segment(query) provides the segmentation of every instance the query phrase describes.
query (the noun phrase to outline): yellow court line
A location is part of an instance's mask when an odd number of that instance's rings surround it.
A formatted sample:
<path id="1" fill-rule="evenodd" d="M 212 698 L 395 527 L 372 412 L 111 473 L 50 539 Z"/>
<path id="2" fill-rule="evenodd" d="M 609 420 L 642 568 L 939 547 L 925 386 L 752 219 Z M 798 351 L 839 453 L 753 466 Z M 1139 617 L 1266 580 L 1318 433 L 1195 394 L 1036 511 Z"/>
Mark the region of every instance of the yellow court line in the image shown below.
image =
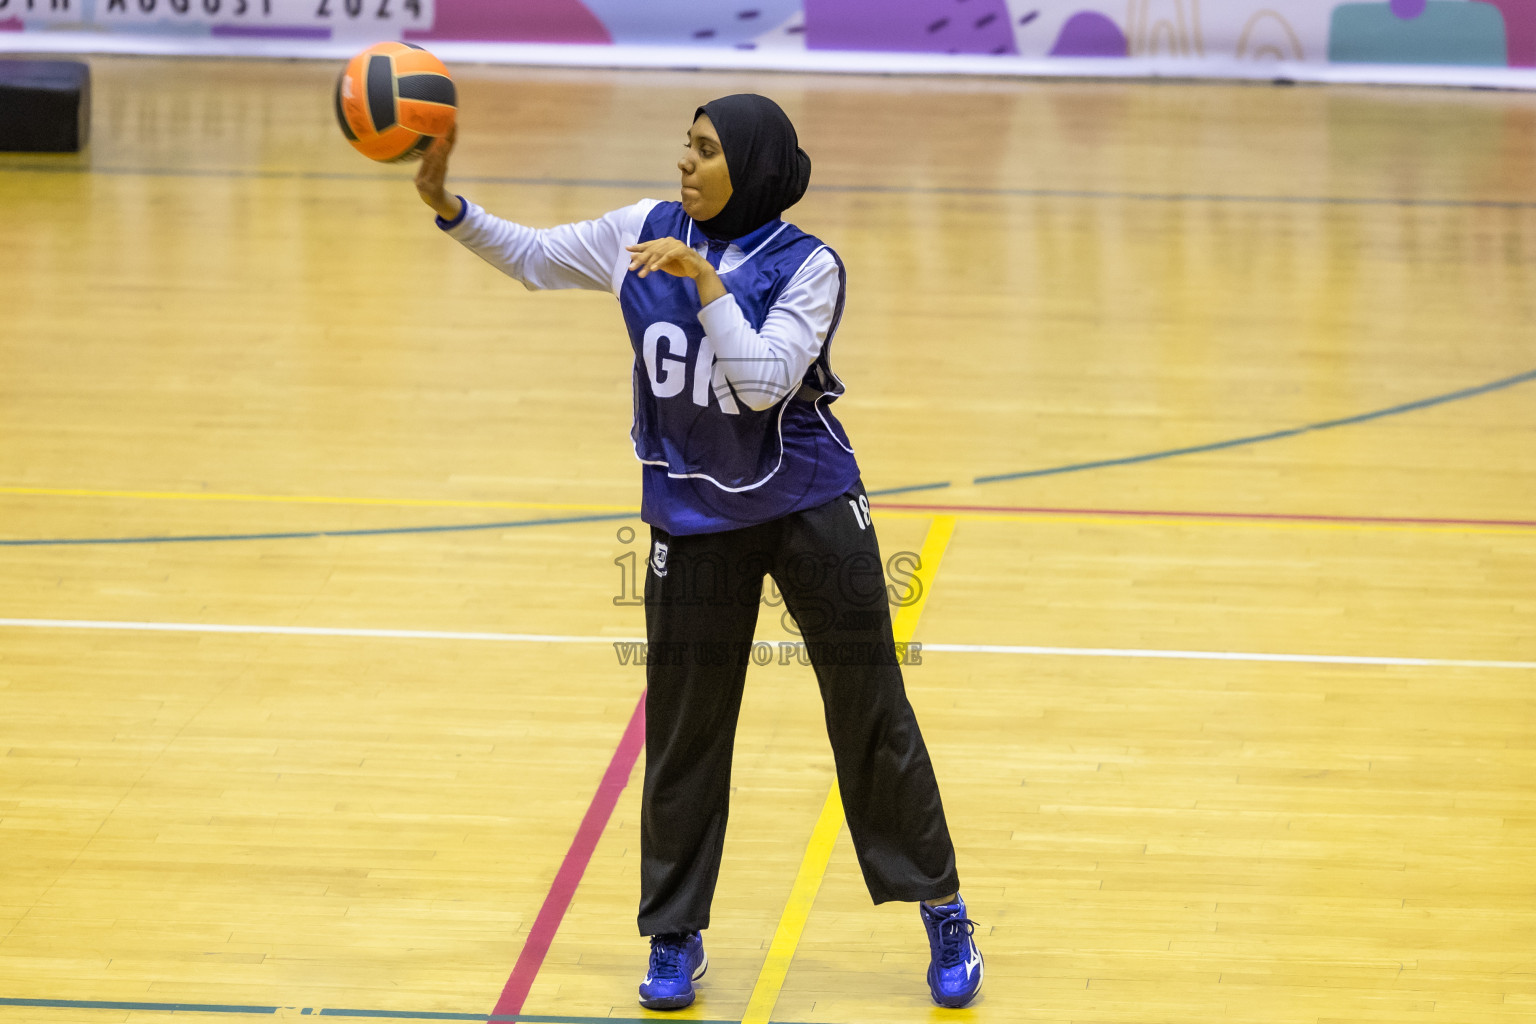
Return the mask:
<path id="1" fill-rule="evenodd" d="M 479 508 L 625 512 L 636 510 L 633 503 L 622 505 L 393 498 L 374 498 L 316 495 L 273 495 L 239 493 L 152 491 L 0 486 L 0 495 L 139 499 L 144 500 L 161 500 L 305 504 L 447 508 Z"/>
<path id="2" fill-rule="evenodd" d="M 742 1024 L 768 1024 L 822 881 L 844 818 L 838 785 L 834 779 L 809 841 L 784 911 L 742 1020 Z M 951 515 L 935 516 L 919 554 L 919 564 L 915 575 L 920 585 L 916 602 L 900 608 L 893 621 L 893 633 L 898 646 L 911 642 L 938 568 L 956 526 L 956 517 Z"/>

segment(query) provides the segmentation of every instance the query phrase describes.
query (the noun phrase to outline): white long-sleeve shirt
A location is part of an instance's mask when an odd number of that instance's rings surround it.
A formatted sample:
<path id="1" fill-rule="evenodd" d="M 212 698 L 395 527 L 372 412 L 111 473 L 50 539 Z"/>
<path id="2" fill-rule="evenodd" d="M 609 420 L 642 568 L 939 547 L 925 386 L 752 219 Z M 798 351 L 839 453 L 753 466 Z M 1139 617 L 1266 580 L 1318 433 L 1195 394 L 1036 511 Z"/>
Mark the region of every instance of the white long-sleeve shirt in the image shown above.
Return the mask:
<path id="1" fill-rule="evenodd" d="M 737 398 L 754 410 L 766 410 L 794 391 L 820 352 L 833 325 L 840 285 L 840 271 L 833 253 L 823 248 L 812 254 L 790 279 L 758 329 L 747 320 L 730 291 L 732 272 L 754 256 L 731 243 L 719 261 L 718 272 L 728 294 L 703 307 L 697 315 L 719 358 L 719 365 Z M 617 297 L 629 269 L 628 246 L 636 244 L 647 217 L 658 201 L 647 199 L 588 221 L 537 229 L 496 217 L 467 199 L 456 223 L 442 223 L 449 234 L 493 266 L 534 290 L 576 288 L 605 291 Z M 690 229 L 690 237 L 681 239 L 702 254 L 708 253 L 708 240 Z"/>

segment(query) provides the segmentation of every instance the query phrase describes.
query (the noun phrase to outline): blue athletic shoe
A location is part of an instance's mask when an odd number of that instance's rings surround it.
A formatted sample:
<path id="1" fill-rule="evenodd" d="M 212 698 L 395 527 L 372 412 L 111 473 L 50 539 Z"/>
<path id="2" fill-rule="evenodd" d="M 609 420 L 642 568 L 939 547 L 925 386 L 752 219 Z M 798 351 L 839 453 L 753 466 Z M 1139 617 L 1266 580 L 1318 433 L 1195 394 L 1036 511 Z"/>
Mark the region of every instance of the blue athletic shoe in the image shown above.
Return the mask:
<path id="1" fill-rule="evenodd" d="M 963 900 L 957 896 L 955 903 L 930 908 L 925 902 L 919 904 L 923 921 L 928 933 L 932 960 L 926 976 L 934 1002 L 946 1008 L 962 1008 L 974 999 L 981 987 L 983 976 L 983 959 L 972 937 L 977 924 L 966 917 L 966 908 Z"/>
<path id="2" fill-rule="evenodd" d="M 648 1009 L 659 1010 L 678 1009 L 690 1005 L 695 997 L 693 982 L 704 975 L 707 969 L 707 959 L 699 932 L 657 935 L 651 937 L 651 952 L 647 976 L 639 987 L 639 1004 Z"/>

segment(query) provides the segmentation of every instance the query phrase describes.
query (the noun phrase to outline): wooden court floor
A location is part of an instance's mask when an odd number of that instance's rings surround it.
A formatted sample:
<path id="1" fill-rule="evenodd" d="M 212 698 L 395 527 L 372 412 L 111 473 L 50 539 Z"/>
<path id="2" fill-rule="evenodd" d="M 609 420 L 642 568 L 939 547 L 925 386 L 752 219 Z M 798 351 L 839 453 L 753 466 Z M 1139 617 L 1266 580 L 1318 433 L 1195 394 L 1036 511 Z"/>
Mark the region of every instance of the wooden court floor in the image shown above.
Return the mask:
<path id="1" fill-rule="evenodd" d="M 794 660 L 752 669 L 737 748 L 733 816 L 699 1001 L 677 1018 L 736 1022 L 1531 1022 L 1536 1003 L 1536 97 L 1514 93 L 463 68 L 455 187 L 498 213 L 542 226 L 673 193 L 677 150 L 695 105 L 728 91 L 767 91 L 789 110 L 815 163 L 812 190 L 792 218 L 836 247 L 849 267 L 849 307 L 833 355 L 886 555 L 925 554 L 922 598 L 897 624 L 924 648 L 906 678 L 936 762 L 988 973 L 982 1000 L 964 1012 L 930 1007 L 923 935 L 911 906 L 871 907 L 827 794 L 833 775 L 811 671 Z M 344 145 L 330 112 L 328 64 L 94 59 L 96 124 L 84 156 L 0 155 L 0 1021 L 39 1024 L 292 1019 L 474 1020 L 515 1004 L 529 1021 L 633 1020 L 646 947 L 636 935 L 639 771 L 625 759 L 644 672 L 620 656 L 643 630 L 627 568 L 646 556 L 628 428 L 630 358 L 613 301 L 593 294 L 530 295 L 436 232 L 404 169 L 369 164 Z M 790 642 L 779 608 L 761 615 L 764 643 Z"/>

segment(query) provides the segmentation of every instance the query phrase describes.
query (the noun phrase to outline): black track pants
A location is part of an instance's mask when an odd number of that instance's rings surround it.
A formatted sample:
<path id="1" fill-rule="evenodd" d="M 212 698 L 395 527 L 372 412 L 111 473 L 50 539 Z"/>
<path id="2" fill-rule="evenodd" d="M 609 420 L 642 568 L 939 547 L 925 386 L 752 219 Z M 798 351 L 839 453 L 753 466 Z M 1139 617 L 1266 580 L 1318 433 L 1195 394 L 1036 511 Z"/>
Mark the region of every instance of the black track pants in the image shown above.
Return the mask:
<path id="1" fill-rule="evenodd" d="M 647 634 L 646 760 L 642 815 L 642 890 L 638 922 L 642 935 L 707 928 L 727 822 L 733 742 L 765 573 L 773 575 L 806 642 L 820 687 L 846 818 L 866 884 L 875 903 L 936 899 L 959 889 L 954 855 L 931 762 L 904 688 L 893 640 L 891 620 L 878 546 L 860 483 L 829 504 L 754 527 L 714 534 L 673 536 L 654 528 L 645 591 Z"/>

